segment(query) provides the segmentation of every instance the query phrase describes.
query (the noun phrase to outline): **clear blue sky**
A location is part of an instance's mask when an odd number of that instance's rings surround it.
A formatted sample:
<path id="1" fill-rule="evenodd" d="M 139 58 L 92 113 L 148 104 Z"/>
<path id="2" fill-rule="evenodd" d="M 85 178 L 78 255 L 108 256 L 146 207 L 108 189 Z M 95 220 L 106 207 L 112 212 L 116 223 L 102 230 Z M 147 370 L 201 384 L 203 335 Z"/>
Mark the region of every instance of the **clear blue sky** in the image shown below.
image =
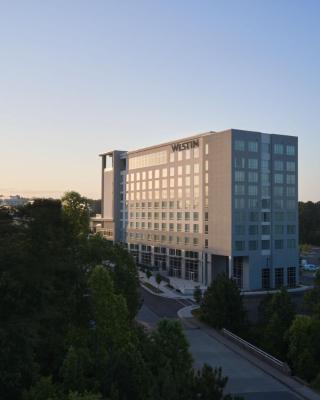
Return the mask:
<path id="1" fill-rule="evenodd" d="M 108 149 L 133 149 L 204 131 L 237 128 L 299 136 L 300 154 L 300 200 L 320 200 L 320 0 L 301 0 L 171 1 L 85 1 L 73 0 L 51 1 L 13 0 L 0 2 L 0 194 L 5 191 L 48 193 L 74 189 L 94 198 L 100 194 L 100 161 L 97 154 Z"/>

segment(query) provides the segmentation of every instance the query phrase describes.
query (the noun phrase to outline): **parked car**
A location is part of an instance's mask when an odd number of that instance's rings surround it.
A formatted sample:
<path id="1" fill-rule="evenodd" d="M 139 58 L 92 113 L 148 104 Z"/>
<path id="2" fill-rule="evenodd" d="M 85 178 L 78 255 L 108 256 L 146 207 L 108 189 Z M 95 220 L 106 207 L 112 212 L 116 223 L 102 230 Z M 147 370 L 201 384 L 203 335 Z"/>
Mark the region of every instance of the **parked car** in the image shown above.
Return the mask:
<path id="1" fill-rule="evenodd" d="M 314 264 L 304 264 L 303 266 L 303 270 L 306 271 L 316 272 L 319 268 L 320 267 Z"/>

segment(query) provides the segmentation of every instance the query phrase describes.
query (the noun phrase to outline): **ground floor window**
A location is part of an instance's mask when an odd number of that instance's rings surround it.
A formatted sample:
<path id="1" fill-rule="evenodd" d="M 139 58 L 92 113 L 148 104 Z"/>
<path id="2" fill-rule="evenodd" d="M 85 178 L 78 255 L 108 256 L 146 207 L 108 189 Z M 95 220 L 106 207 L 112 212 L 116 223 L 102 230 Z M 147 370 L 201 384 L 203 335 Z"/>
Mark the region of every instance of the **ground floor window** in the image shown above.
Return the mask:
<path id="1" fill-rule="evenodd" d="M 241 257 L 234 257 L 233 262 L 233 278 L 239 288 L 243 288 L 243 258 Z"/>
<path id="2" fill-rule="evenodd" d="M 198 274 L 199 262 L 195 260 L 191 260 L 187 259 L 185 260 L 186 272 L 186 279 L 194 281 L 198 281 Z"/>
<path id="3" fill-rule="evenodd" d="M 270 287 L 270 270 L 269 268 L 265 268 L 263 269 L 262 269 L 261 273 L 262 285 L 262 289 L 269 289 Z"/>
<path id="4" fill-rule="evenodd" d="M 155 267 L 161 268 L 163 270 L 167 269 L 166 268 L 166 257 L 165 255 L 161 255 L 155 254 L 154 257 L 154 263 Z"/>
<path id="5" fill-rule="evenodd" d="M 283 268 L 275 268 L 275 288 L 280 288 L 284 286 L 284 272 Z"/>
<path id="6" fill-rule="evenodd" d="M 181 278 L 182 272 L 181 262 L 181 258 L 179 257 L 169 257 L 169 275 L 174 277 Z"/>
<path id="7" fill-rule="evenodd" d="M 142 253 L 141 256 L 141 263 L 143 266 L 150 267 L 151 265 L 151 254 L 149 253 Z"/>
<path id="8" fill-rule="evenodd" d="M 292 288 L 296 286 L 296 268 L 294 267 L 288 267 L 287 272 L 287 286 L 290 288 Z"/>

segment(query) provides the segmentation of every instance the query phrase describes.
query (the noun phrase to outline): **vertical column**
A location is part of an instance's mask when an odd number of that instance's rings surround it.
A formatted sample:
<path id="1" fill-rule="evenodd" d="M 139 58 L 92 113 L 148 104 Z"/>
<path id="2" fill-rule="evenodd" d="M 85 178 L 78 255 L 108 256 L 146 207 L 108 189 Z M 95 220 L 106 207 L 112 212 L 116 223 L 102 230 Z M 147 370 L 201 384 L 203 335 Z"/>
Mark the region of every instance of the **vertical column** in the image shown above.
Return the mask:
<path id="1" fill-rule="evenodd" d="M 185 252 L 183 249 L 181 252 L 181 277 L 182 279 L 186 279 L 185 261 Z"/>
<path id="2" fill-rule="evenodd" d="M 233 257 L 231 256 L 229 256 L 228 269 L 228 274 L 229 278 L 232 278 L 233 274 Z"/>

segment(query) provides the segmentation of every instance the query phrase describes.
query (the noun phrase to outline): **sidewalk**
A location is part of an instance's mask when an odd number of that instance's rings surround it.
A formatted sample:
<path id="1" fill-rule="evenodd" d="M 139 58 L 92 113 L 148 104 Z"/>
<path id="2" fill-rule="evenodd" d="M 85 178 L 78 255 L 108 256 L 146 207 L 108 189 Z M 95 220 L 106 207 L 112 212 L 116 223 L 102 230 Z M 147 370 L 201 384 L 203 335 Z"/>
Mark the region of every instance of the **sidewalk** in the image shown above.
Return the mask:
<path id="1" fill-rule="evenodd" d="M 160 289 L 163 293 L 156 293 L 147 287 L 143 285 L 143 288 L 153 294 L 157 296 L 162 297 L 174 299 L 188 299 L 193 300 L 193 295 L 185 295 L 176 291 L 176 290 L 172 289 L 167 286 L 168 285 L 166 281 L 161 281 L 160 285 L 156 284 L 156 280 L 154 275 L 152 276 L 148 279 L 145 273 L 140 271 L 139 272 L 139 279 L 141 283 L 146 282 L 150 284 L 156 288 L 156 289 Z"/>

